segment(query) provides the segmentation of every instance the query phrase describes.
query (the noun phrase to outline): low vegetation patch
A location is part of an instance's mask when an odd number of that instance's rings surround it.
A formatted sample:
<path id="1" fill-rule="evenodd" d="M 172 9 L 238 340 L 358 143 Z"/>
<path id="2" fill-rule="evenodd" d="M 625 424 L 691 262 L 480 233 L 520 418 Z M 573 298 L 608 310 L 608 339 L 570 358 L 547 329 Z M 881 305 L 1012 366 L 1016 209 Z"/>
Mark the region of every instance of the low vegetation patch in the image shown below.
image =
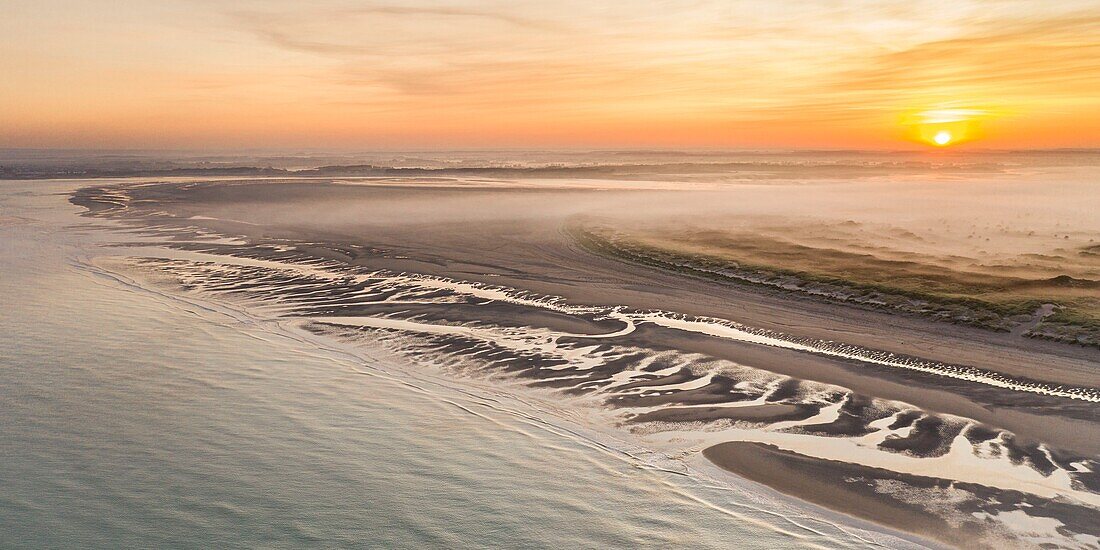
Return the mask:
<path id="1" fill-rule="evenodd" d="M 1100 347 L 1100 282 L 1062 276 L 1038 280 L 951 269 L 929 263 L 883 259 L 872 255 L 825 248 L 817 248 L 755 235 L 736 235 L 701 232 L 678 234 L 626 233 L 612 228 L 578 223 L 569 228 L 576 241 L 591 252 L 636 264 L 729 284 L 748 285 L 829 301 L 902 312 L 999 331 L 1022 330 L 1028 336 Z"/>

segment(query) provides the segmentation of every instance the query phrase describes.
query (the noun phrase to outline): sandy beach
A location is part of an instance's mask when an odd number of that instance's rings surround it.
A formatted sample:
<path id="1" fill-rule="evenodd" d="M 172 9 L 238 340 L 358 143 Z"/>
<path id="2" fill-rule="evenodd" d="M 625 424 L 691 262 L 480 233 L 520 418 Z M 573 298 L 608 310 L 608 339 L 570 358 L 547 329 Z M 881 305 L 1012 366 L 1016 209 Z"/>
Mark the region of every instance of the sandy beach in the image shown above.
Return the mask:
<path id="1" fill-rule="evenodd" d="M 592 252 L 569 229 L 587 216 L 625 211 L 634 216 L 668 215 L 719 196 L 658 190 L 571 188 L 503 182 L 421 186 L 409 182 L 248 180 L 147 184 L 84 188 L 70 199 L 90 215 L 146 235 L 163 236 L 180 257 L 119 260 L 111 266 L 173 289 L 236 300 L 300 323 L 302 330 L 347 342 L 370 341 L 457 375 L 518 380 L 534 390 L 555 392 L 609 412 L 612 423 L 645 444 L 673 452 L 699 452 L 725 469 L 814 504 L 951 545 L 1028 546 L 1035 537 L 1063 537 L 1076 544 L 1098 536 L 1100 427 L 1097 348 L 801 296 L 780 290 L 728 284 Z M 1016 515 L 1034 513 L 1040 506 L 1041 534 Z M 950 511 L 934 504 L 947 495 L 957 503 Z M 906 500 L 906 486 L 923 497 Z M 942 467 L 942 478 L 925 474 Z"/>
<path id="2" fill-rule="evenodd" d="M 1076 532 L 1088 532 L 1096 518 L 1095 512 L 1063 507 L 1019 494 L 1001 494 L 981 485 L 953 483 L 949 480 L 895 473 L 888 470 L 864 467 L 857 464 L 817 459 L 764 444 L 745 442 L 728 442 L 704 449 L 703 456 L 732 472 L 818 505 L 906 531 L 921 533 L 953 547 L 1001 548 L 1015 546 L 1017 542 L 986 532 L 981 519 L 984 514 L 997 514 L 996 507 L 968 506 L 964 494 L 1004 504 L 1002 510 L 1009 511 L 1022 502 L 1028 502 L 1029 507 L 1042 506 L 1046 517 L 1054 517 L 1074 523 Z M 959 504 L 955 510 L 943 504 L 931 512 L 926 506 L 929 500 Z"/>

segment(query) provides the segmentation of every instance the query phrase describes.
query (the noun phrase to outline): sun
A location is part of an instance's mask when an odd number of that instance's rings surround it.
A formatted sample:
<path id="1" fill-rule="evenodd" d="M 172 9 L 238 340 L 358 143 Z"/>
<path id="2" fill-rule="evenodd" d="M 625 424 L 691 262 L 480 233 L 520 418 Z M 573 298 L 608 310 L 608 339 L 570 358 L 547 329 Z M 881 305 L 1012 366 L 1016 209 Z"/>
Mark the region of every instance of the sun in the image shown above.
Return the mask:
<path id="1" fill-rule="evenodd" d="M 969 143 L 981 138 L 980 126 L 982 122 L 994 116 L 995 110 L 968 107 L 948 106 L 942 106 L 924 110 L 907 112 L 900 117 L 900 121 L 904 128 L 906 139 L 929 146 L 940 148 L 953 147 L 960 144 Z"/>

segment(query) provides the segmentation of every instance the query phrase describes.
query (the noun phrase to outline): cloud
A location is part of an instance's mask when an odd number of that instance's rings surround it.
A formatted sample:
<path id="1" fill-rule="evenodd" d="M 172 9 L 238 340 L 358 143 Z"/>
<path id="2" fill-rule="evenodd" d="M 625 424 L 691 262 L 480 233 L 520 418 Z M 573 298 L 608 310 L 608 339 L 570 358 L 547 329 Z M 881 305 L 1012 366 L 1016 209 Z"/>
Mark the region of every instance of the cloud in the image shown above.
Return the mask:
<path id="1" fill-rule="evenodd" d="M 451 7 L 429 7 L 387 6 L 383 5 L 343 9 L 340 13 L 351 15 L 385 15 L 408 16 L 439 16 L 457 18 L 489 19 L 499 21 L 523 28 L 551 31 L 562 30 L 560 26 L 545 21 L 517 16 L 499 12 Z"/>
<path id="2" fill-rule="evenodd" d="M 900 91 L 935 87 L 954 88 L 979 87 L 996 87 L 997 91 L 1012 93 L 1022 89 L 1045 92 L 1100 93 L 1095 86 L 1100 83 L 1100 17 L 1089 15 L 1034 21 L 998 21 L 987 26 L 1000 29 L 920 44 L 905 50 L 872 56 L 865 63 L 839 74 L 832 87 L 846 91 Z"/>
<path id="3" fill-rule="evenodd" d="M 292 51 L 346 57 L 357 57 L 402 54 L 422 54 L 428 51 L 443 53 L 456 46 L 461 48 L 462 34 L 470 35 L 489 30 L 497 32 L 515 30 L 545 32 L 563 32 L 563 27 L 550 22 L 503 12 L 455 7 L 429 7 L 381 5 L 350 7 L 325 7 L 276 12 L 266 11 L 235 11 L 228 14 L 241 27 L 275 46 Z M 484 29 L 486 22 L 502 25 L 513 29 Z M 332 36 L 340 36 L 343 40 L 334 40 Z"/>
<path id="4" fill-rule="evenodd" d="M 971 119 L 1010 113 L 1034 116 L 1079 108 L 1084 103 L 1100 108 L 1100 18 L 1089 12 L 1046 18 L 1001 17 L 968 22 L 949 38 L 914 43 L 903 48 L 872 47 L 849 56 L 837 56 L 828 63 L 836 69 L 806 74 L 806 84 L 789 92 L 781 103 L 753 110 L 752 116 L 759 120 L 778 120 L 798 117 L 807 122 L 873 120 L 880 121 L 912 115 L 914 111 L 946 113 L 968 111 Z"/>

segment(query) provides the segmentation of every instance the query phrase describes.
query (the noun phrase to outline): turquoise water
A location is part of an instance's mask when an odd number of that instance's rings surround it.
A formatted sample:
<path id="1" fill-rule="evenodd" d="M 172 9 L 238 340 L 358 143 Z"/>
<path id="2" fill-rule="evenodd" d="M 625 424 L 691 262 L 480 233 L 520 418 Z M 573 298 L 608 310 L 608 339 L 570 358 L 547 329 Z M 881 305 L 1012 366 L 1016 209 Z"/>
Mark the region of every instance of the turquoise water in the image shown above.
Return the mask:
<path id="1" fill-rule="evenodd" d="M 828 522 L 766 506 L 704 479 L 666 472 L 580 435 L 562 420 L 542 418 L 507 398 L 400 374 L 400 365 L 370 365 L 233 314 L 127 285 L 83 267 L 89 255 L 120 252 L 96 248 L 120 235 L 88 227 L 60 193 L 78 184 L 59 182 L 0 182 L 0 436 L 0 547 L 668 547 L 863 547 L 875 545 L 866 533 L 854 535 Z M 889 547 L 896 542 L 884 536 L 875 539 Z"/>

